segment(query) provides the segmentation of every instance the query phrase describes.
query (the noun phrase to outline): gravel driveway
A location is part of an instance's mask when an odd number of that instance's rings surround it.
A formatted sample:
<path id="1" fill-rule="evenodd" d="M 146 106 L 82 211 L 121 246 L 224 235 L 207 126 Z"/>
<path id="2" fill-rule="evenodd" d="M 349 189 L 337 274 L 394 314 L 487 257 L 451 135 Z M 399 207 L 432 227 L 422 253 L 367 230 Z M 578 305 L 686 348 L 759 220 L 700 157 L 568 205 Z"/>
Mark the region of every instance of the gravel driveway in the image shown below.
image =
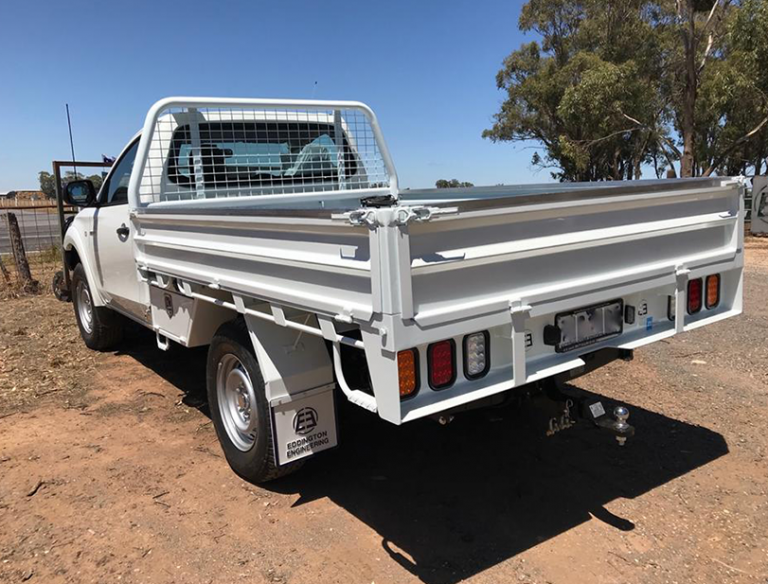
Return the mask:
<path id="1" fill-rule="evenodd" d="M 155 582 L 410 583 L 543 583 L 768 582 L 768 239 L 748 241 L 744 315 L 641 349 L 632 363 L 617 362 L 576 382 L 581 388 L 627 403 L 638 435 L 621 449 L 610 436 L 581 425 L 550 438 L 520 410 L 502 409 L 466 414 L 445 428 L 427 420 L 395 428 L 361 411 L 344 409 L 340 448 L 321 456 L 291 478 L 260 488 L 241 481 L 226 466 L 207 415 L 203 389 L 204 350 L 159 352 L 152 336 L 137 331 L 117 353 L 98 354 L 87 351 L 78 338 L 71 307 L 48 297 L 19 298 L 0 302 L 0 582 Z"/>

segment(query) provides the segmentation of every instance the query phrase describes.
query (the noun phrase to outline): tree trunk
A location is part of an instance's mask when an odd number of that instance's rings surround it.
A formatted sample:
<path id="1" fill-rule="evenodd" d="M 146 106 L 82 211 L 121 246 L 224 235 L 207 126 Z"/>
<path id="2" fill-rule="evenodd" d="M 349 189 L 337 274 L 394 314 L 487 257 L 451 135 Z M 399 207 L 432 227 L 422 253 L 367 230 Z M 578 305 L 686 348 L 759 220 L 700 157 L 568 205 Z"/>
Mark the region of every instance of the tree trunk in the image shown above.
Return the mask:
<path id="1" fill-rule="evenodd" d="M 694 8 L 692 0 L 686 0 L 686 29 L 683 34 L 683 44 L 685 56 L 685 80 L 683 96 L 681 123 L 681 132 L 683 139 L 683 155 L 681 159 L 680 172 L 680 177 L 690 177 L 694 176 L 695 159 L 694 155 L 695 145 L 695 122 L 694 118 L 697 92 L 698 79 L 696 61 L 696 40 Z"/>
<path id="2" fill-rule="evenodd" d="M 19 278 L 25 291 L 31 293 L 37 292 L 38 288 L 38 282 L 32 278 L 32 276 L 26 255 L 20 230 L 17 218 L 14 213 L 8 212 L 7 217 L 11 246 Z"/>
<path id="3" fill-rule="evenodd" d="M 612 174 L 612 180 L 620 180 L 623 178 L 620 173 L 619 168 L 619 155 L 618 150 L 615 150 L 613 155 Z"/>
<path id="4" fill-rule="evenodd" d="M 669 166 L 666 172 L 666 178 L 677 178 L 677 176 L 674 165 L 674 162 L 669 154 L 666 149 L 662 148 L 662 152 Z"/>
<path id="5" fill-rule="evenodd" d="M 768 122 L 768 115 L 762 119 L 760 123 L 746 134 L 742 136 L 728 147 L 713 158 L 713 160 L 709 167 L 703 172 L 703 176 L 709 176 L 716 171 L 718 167 L 737 147 L 750 139 L 762 129 Z"/>

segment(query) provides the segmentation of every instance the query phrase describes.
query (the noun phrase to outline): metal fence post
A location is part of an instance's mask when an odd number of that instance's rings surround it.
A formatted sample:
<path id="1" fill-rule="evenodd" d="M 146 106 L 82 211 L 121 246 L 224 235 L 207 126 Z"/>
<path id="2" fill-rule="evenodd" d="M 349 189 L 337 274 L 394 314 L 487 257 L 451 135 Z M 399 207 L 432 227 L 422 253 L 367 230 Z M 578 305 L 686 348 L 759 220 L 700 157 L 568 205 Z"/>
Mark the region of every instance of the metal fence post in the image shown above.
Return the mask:
<path id="1" fill-rule="evenodd" d="M 65 230 L 65 218 L 61 187 L 60 164 L 54 160 L 53 165 L 55 188 L 60 232 L 61 236 L 60 245 L 62 265 L 62 269 L 64 278 L 64 290 L 69 291 L 71 287 L 69 271 L 66 264 L 66 252 L 63 241 Z"/>

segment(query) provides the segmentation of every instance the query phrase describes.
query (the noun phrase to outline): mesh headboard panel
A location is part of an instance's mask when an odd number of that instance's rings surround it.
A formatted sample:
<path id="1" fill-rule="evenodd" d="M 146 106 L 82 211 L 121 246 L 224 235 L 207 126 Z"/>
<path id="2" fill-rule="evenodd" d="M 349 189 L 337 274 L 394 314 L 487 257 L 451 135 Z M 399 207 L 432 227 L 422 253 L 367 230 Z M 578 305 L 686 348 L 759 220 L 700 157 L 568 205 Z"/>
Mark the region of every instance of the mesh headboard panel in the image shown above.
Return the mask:
<path id="1" fill-rule="evenodd" d="M 247 201 L 293 200 L 313 195 L 347 197 L 365 193 L 397 193 L 396 175 L 374 115 L 365 105 L 352 102 L 311 102 L 252 100 L 216 100 L 186 98 L 164 100 L 155 105 L 147 117 L 138 153 L 135 175 L 131 183 L 133 207 L 220 205 L 221 200 L 248 197 Z"/>

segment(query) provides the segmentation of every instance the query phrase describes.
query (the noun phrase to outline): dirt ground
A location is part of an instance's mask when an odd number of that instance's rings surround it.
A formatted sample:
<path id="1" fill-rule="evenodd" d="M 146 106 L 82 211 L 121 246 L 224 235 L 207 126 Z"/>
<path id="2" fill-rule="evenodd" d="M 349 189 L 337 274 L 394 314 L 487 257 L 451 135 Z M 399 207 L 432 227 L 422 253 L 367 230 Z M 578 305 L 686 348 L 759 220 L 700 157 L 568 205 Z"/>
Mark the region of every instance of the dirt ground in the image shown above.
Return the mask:
<path id="1" fill-rule="evenodd" d="M 262 488 L 250 485 L 231 473 L 223 458 L 207 415 L 204 392 L 204 350 L 160 352 L 144 332 L 135 332 L 117 353 L 98 354 L 86 350 L 79 339 L 71 307 L 45 295 L 0 301 L 0 582 L 146 582 L 411 583 L 623 583 L 768 582 L 768 240 L 748 241 L 744 315 L 641 349 L 632 363 L 617 362 L 577 381 L 577 386 L 627 404 L 638 435 L 621 449 L 609 435 L 581 426 L 548 438 L 518 410 L 502 409 L 466 414 L 445 428 L 427 420 L 397 428 L 356 410 L 347 411 L 341 430 L 342 447 L 318 457 L 293 477 Z"/>

